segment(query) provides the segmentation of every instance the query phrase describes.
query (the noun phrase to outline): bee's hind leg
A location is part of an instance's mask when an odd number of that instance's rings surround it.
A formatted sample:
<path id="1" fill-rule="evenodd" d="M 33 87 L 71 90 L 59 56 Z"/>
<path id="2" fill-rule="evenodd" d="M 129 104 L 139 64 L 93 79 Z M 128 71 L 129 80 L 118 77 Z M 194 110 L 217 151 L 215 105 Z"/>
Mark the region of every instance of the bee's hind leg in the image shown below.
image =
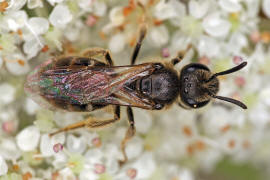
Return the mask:
<path id="1" fill-rule="evenodd" d="M 69 125 L 66 127 L 62 128 L 57 131 L 50 134 L 49 135 L 49 136 L 53 136 L 54 135 L 62 132 L 66 132 L 72 130 L 80 128 L 82 128 L 86 127 L 91 129 L 102 128 L 106 126 L 114 123 L 120 119 L 120 106 L 115 106 L 114 109 L 114 117 L 110 119 L 103 120 L 91 118 L 88 118 L 83 121 Z"/>
<path id="2" fill-rule="evenodd" d="M 100 58 L 98 57 L 104 58 L 106 62 L 109 66 L 113 66 L 113 64 L 114 64 L 109 51 L 105 49 L 101 48 L 91 48 L 89 49 L 85 49 L 87 50 L 83 51 L 82 55 L 85 57 L 94 58 Z"/>
<path id="3" fill-rule="evenodd" d="M 123 154 L 124 158 L 124 159 L 119 161 L 120 166 L 121 166 L 126 163 L 128 159 L 126 154 L 125 147 L 126 149 L 126 144 L 135 134 L 136 130 L 134 122 L 134 118 L 133 114 L 132 109 L 131 107 L 127 107 L 127 112 L 129 124 L 129 127 L 124 138 L 121 143 L 121 150 Z"/>
<path id="4" fill-rule="evenodd" d="M 178 52 L 177 57 L 176 57 L 171 60 L 171 63 L 173 66 L 177 64 L 183 60 L 186 54 L 192 46 L 193 45 L 189 44 L 186 49 Z"/>

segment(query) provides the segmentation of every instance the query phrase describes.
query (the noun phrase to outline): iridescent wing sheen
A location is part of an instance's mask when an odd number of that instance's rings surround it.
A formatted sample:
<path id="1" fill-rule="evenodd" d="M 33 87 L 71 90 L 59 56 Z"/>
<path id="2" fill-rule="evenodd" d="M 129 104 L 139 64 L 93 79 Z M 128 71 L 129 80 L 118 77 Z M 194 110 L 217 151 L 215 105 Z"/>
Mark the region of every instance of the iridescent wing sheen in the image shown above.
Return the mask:
<path id="1" fill-rule="evenodd" d="M 74 105 L 77 106 L 83 106 L 89 104 L 116 104 L 121 102 L 112 94 L 122 92 L 123 86 L 127 81 L 130 81 L 152 73 L 154 69 L 153 64 L 150 63 L 133 66 L 117 66 L 113 67 L 103 66 L 83 66 L 79 65 L 73 66 L 68 66 L 63 63 L 63 65 L 55 67 L 51 59 L 35 69 L 35 71 L 28 76 L 25 86 L 25 90 L 34 96 L 39 97 L 39 99 L 44 99 L 50 104 L 56 105 L 62 109 L 71 109 L 64 106 Z M 38 100 L 38 104 L 42 101 Z"/>

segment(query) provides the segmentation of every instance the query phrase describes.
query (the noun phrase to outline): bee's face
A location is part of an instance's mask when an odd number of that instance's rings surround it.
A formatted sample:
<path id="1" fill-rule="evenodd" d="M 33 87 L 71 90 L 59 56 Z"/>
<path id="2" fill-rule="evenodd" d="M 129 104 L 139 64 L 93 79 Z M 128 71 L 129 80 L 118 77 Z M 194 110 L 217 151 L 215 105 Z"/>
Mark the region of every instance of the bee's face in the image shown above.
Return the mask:
<path id="1" fill-rule="evenodd" d="M 196 63 L 191 63 L 183 68 L 181 71 L 180 78 L 180 95 L 181 101 L 183 106 L 189 108 L 199 108 L 204 106 L 209 103 L 211 97 L 210 93 L 215 95 L 218 91 L 219 87 L 219 83 L 217 78 L 216 77 L 208 81 L 212 75 L 212 74 L 208 68 L 204 65 Z"/>

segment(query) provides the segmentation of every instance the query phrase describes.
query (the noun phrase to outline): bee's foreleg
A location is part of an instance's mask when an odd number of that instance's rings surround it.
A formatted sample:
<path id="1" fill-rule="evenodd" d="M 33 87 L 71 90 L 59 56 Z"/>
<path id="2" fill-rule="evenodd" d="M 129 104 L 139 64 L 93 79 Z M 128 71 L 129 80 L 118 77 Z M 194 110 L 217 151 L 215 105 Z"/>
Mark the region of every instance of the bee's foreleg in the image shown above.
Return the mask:
<path id="1" fill-rule="evenodd" d="M 138 54 L 142 44 L 142 42 L 145 37 L 147 30 L 146 24 L 144 23 L 143 23 L 140 28 L 139 35 L 139 40 L 138 40 L 134 49 L 133 52 L 131 59 L 131 65 L 135 64 L 135 62 L 137 58 Z"/>
<path id="2" fill-rule="evenodd" d="M 66 127 L 62 128 L 57 131 L 50 134 L 48 135 L 51 136 L 52 136 L 59 133 L 64 132 L 65 132 L 76 129 L 86 127 L 93 129 L 97 128 L 101 128 L 113 123 L 119 120 L 120 118 L 120 106 L 116 106 L 114 109 L 114 118 L 105 120 L 96 119 L 92 118 L 88 118 L 83 121 L 69 125 Z"/>
<path id="3" fill-rule="evenodd" d="M 109 66 L 113 66 L 113 64 L 114 64 L 110 54 L 108 50 L 101 48 L 89 48 L 91 49 L 86 49 L 82 54 L 84 57 L 95 58 L 101 57 L 104 58 L 106 62 Z"/>
<path id="4" fill-rule="evenodd" d="M 124 158 L 124 159 L 119 161 L 120 166 L 121 166 L 126 163 L 128 159 L 126 153 L 125 149 L 126 145 L 126 144 L 135 134 L 136 130 L 134 122 L 134 118 L 133 114 L 132 109 L 131 107 L 127 107 L 127 112 L 129 124 L 129 127 L 124 138 L 121 143 L 121 150 L 123 154 Z"/>
<path id="5" fill-rule="evenodd" d="M 184 58 L 186 54 L 192 46 L 193 45 L 189 44 L 186 49 L 178 52 L 177 57 L 176 57 L 171 60 L 171 64 L 174 65 L 175 65 L 182 61 Z"/>

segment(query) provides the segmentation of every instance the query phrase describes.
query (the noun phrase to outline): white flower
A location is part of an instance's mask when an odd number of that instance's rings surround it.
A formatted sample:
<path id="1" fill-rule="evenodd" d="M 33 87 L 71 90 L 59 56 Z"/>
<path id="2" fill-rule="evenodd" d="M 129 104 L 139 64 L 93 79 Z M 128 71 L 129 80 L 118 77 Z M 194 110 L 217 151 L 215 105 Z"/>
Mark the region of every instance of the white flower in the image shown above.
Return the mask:
<path id="1" fill-rule="evenodd" d="M 5 175 L 8 171 L 8 167 L 5 161 L 1 155 L 0 156 L 0 176 Z"/>
<path id="2" fill-rule="evenodd" d="M 85 151 L 87 143 L 86 145 L 86 143 L 87 139 L 84 136 L 76 137 L 74 135 L 70 134 L 67 137 L 67 143 L 66 145 L 68 150 L 73 153 L 74 152 L 82 154 Z"/>
<path id="3" fill-rule="evenodd" d="M 38 35 L 43 34 L 47 32 L 49 27 L 49 23 L 48 20 L 42 17 L 34 17 L 30 18 L 28 22 L 34 32 L 34 33 Z"/>
<path id="4" fill-rule="evenodd" d="M 19 150 L 18 150 L 15 140 L 11 138 L 4 138 L 6 139 L 2 139 L 0 145 L 0 157 L 1 155 L 4 159 L 9 160 L 14 160 L 18 159 L 21 155 L 21 151 Z"/>
<path id="5" fill-rule="evenodd" d="M 6 9 L 8 12 L 13 11 L 15 12 L 16 11 L 20 9 L 25 5 L 27 0 L 11 0 L 8 7 Z"/>
<path id="6" fill-rule="evenodd" d="M 16 11 L 9 13 L 8 16 L 5 16 L 4 20 L 7 24 L 9 29 L 12 31 L 16 32 L 19 29 L 23 27 L 24 27 L 25 23 L 26 22 L 28 17 L 25 11 Z"/>
<path id="7" fill-rule="evenodd" d="M 5 61 L 6 68 L 7 68 L 9 72 L 15 75 L 19 75 L 26 74 L 30 69 L 28 62 L 27 62 L 25 57 L 20 53 L 15 53 L 9 56 L 6 56 Z"/>
<path id="8" fill-rule="evenodd" d="M 114 53 L 118 53 L 124 49 L 125 45 L 126 41 L 125 43 L 125 38 L 124 34 L 120 33 L 117 34 L 111 37 L 110 41 L 109 42 L 109 50 L 113 52 Z"/>
<path id="9" fill-rule="evenodd" d="M 0 85 L 0 102 L 3 104 L 7 104 L 13 101 L 15 97 L 15 95 L 16 89 L 11 85 L 7 83 L 3 83 L 1 84 Z"/>
<path id="10" fill-rule="evenodd" d="M 220 48 L 221 44 L 216 39 L 209 36 L 203 35 L 202 35 L 199 40 L 198 46 L 197 48 L 199 52 L 200 56 L 200 57 L 205 56 L 210 57 L 208 58 L 214 57 L 218 57 L 220 53 L 221 47 Z"/>
<path id="11" fill-rule="evenodd" d="M 93 13 L 98 16 L 104 16 L 106 13 L 107 7 L 105 3 L 101 1 L 94 1 L 94 3 L 92 5 L 92 11 L 91 9 L 92 13 Z"/>
<path id="12" fill-rule="evenodd" d="M 124 9 L 121 7 L 115 7 L 110 11 L 109 16 L 111 23 L 113 26 L 117 26 L 121 25 L 124 21 L 124 16 L 122 10 Z"/>
<path id="13" fill-rule="evenodd" d="M 188 169 L 182 169 L 184 170 L 180 170 L 182 171 L 180 172 L 178 177 L 180 178 L 178 179 L 185 180 L 193 180 L 194 178 L 192 172 Z"/>
<path id="14" fill-rule="evenodd" d="M 59 5 L 55 6 L 49 17 L 49 19 L 50 23 L 56 27 L 60 28 L 64 28 L 72 19 L 72 15 L 70 11 L 67 6 L 62 4 L 57 4 Z"/>
<path id="15" fill-rule="evenodd" d="M 1 69 L 3 64 L 3 60 L 1 56 L 1 53 L 0 56 L 0 69 Z"/>
<path id="16" fill-rule="evenodd" d="M 40 107 L 38 104 L 31 99 L 29 98 L 27 98 L 25 102 L 25 106 L 24 107 L 27 113 L 31 115 L 34 115 Z"/>
<path id="17" fill-rule="evenodd" d="M 30 9 L 38 8 L 39 6 L 39 8 L 43 7 L 43 3 L 42 0 L 28 0 L 27 7 Z"/>
<path id="18" fill-rule="evenodd" d="M 232 12 L 237 12 L 241 11 L 242 7 L 239 0 L 219 0 L 219 4 L 223 10 L 224 9 L 225 11 Z"/>
<path id="19" fill-rule="evenodd" d="M 219 13 L 212 13 L 210 14 L 204 18 L 203 23 L 203 27 L 207 34 L 208 33 L 210 35 L 214 37 L 225 37 L 229 32 L 231 25 L 228 21 L 222 18 L 221 18 Z"/>
<path id="20" fill-rule="evenodd" d="M 16 137 L 16 141 L 19 148 L 23 151 L 33 151 L 37 146 L 39 141 L 40 133 L 37 127 L 33 126 L 28 126 L 28 127 L 22 130 Z"/>
<path id="21" fill-rule="evenodd" d="M 209 1 L 199 1 L 191 0 L 189 3 L 189 13 L 194 17 L 199 19 L 200 18 L 201 18 L 206 15 L 207 12 L 210 4 Z"/>
<path id="22" fill-rule="evenodd" d="M 64 1 L 65 0 L 47 0 L 53 7 L 56 3 L 60 3 Z"/>
<path id="23" fill-rule="evenodd" d="M 37 40 L 35 37 L 33 37 L 31 38 L 26 41 L 25 42 L 23 46 L 23 50 L 27 55 L 27 59 L 31 59 L 31 58 L 36 56 L 38 52 L 42 49 L 43 45 L 38 41 Z"/>
<path id="24" fill-rule="evenodd" d="M 156 168 L 156 164 L 153 158 L 153 154 L 149 153 L 145 153 L 141 155 L 134 163 L 130 165 L 131 167 L 137 170 L 137 174 L 136 178 L 141 179 L 145 179 L 149 178 L 152 173 L 153 173 Z"/>
<path id="25" fill-rule="evenodd" d="M 76 179 L 75 175 L 69 167 L 65 167 L 67 168 L 61 169 L 59 172 L 61 180 L 62 179 Z"/>
<path id="26" fill-rule="evenodd" d="M 61 143 L 59 144 L 64 144 L 65 140 L 65 135 L 63 134 L 58 134 L 51 137 L 48 136 L 48 134 L 45 134 L 41 136 L 40 149 L 41 154 L 46 157 L 51 156 L 56 154 L 53 149 L 53 146 L 56 144 Z"/>
<path id="27" fill-rule="evenodd" d="M 167 29 L 164 25 L 160 25 L 162 26 L 153 27 L 150 29 L 148 35 L 147 39 L 151 44 L 152 46 L 156 47 L 160 47 L 166 44 L 167 42 L 168 44 L 169 38 L 169 33 Z"/>
<path id="28" fill-rule="evenodd" d="M 155 6 L 154 11 L 154 16 L 160 20 L 165 20 L 171 18 L 177 17 L 178 15 L 178 10 L 177 10 L 172 2 L 173 1 L 165 2 L 165 0 L 162 0 Z"/>
<path id="29" fill-rule="evenodd" d="M 268 18 L 270 18 L 270 0 L 263 0 L 262 7 L 263 11 Z"/>
<path id="30" fill-rule="evenodd" d="M 139 156 L 143 151 L 143 141 L 142 139 L 138 137 L 136 137 L 132 138 L 127 144 L 126 149 L 127 156 L 129 159 L 133 159 Z"/>

